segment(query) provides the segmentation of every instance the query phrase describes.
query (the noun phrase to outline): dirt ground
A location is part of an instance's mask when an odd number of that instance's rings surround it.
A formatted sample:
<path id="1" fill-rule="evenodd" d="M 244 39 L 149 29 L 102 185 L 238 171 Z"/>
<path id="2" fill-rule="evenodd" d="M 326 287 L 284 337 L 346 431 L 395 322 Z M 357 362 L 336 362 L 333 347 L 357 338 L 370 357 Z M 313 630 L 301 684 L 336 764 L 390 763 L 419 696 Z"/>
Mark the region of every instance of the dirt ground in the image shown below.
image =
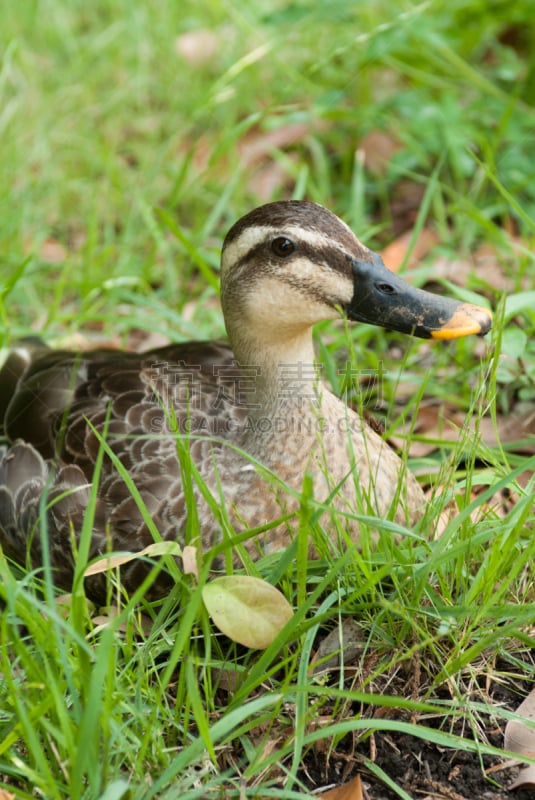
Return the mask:
<path id="1" fill-rule="evenodd" d="M 426 800 L 534 800 L 535 788 L 531 787 L 513 790 L 507 788 L 515 779 L 519 769 L 512 767 L 484 775 L 488 768 L 503 762 L 496 758 L 483 757 L 483 766 L 475 754 L 458 751 L 441 749 L 433 744 L 414 737 L 389 733 L 375 736 L 375 763 L 401 788 L 412 798 Z M 399 795 L 370 773 L 359 759 L 358 751 L 351 759 L 354 763 L 353 769 L 348 770 L 348 760 L 337 753 L 330 757 L 328 766 L 322 754 L 308 767 L 309 776 L 326 788 L 346 782 L 360 772 L 365 800 L 399 800 Z"/>
<path id="2" fill-rule="evenodd" d="M 398 733 L 380 731 L 358 743 L 351 735 L 345 737 L 330 754 L 319 752 L 308 753 L 302 778 L 313 792 L 349 782 L 357 773 L 361 776 L 365 800 L 399 800 L 400 795 L 387 786 L 366 767 L 366 760 L 371 759 L 398 786 L 414 800 L 535 800 L 535 786 L 509 790 L 520 769 L 504 759 L 441 747 L 422 739 Z M 509 686 L 501 681 L 486 680 L 486 700 L 500 707 L 515 711 L 523 698 L 518 692 L 525 690 L 525 697 L 534 685 L 520 676 L 513 676 Z M 488 743 L 496 748 L 503 748 L 504 720 L 489 719 L 484 734 Z M 467 737 L 471 734 L 466 723 L 459 719 L 457 729 L 447 728 L 450 732 Z M 401 712 L 397 718 L 411 721 L 409 713 Z M 423 724 L 432 725 L 428 719 Z"/>

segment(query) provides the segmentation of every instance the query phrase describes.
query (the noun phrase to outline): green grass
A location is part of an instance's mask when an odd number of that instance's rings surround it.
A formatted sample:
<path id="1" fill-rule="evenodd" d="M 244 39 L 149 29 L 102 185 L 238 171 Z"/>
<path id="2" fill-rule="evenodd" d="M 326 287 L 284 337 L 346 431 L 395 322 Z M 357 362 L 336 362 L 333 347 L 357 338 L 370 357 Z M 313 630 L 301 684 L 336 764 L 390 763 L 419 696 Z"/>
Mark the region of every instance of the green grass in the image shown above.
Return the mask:
<path id="1" fill-rule="evenodd" d="M 38 332 L 52 343 L 75 343 L 79 332 L 94 341 L 131 342 L 131 330 L 175 340 L 220 337 L 225 331 L 216 301 L 219 246 L 228 225 L 258 202 L 257 165 L 245 164 L 239 150 L 243 141 L 300 122 L 310 130 L 294 145 L 265 152 L 265 164 L 283 164 L 287 180 L 274 188 L 273 199 L 289 196 L 313 198 L 343 216 L 367 244 L 380 248 L 395 237 L 403 213 L 409 228 L 431 224 L 439 237 L 438 249 L 410 275 L 415 284 L 431 280 L 436 252 L 464 261 L 483 243 L 491 246 L 500 282 L 485 267 L 471 270 L 461 288 L 441 281 L 443 289 L 471 299 L 476 292 L 497 310 L 494 332 L 485 346 L 474 339 L 432 346 L 365 327 L 320 326 L 318 345 L 326 374 L 340 392 L 350 347 L 361 371 L 381 369 L 385 380 L 372 386 L 365 403 L 381 413 L 391 436 L 414 421 L 421 401 L 453 402 L 475 429 L 484 417 L 497 420 L 519 408 L 528 414 L 535 394 L 533 249 L 535 210 L 532 143 L 535 118 L 535 43 L 530 0 L 483 4 L 465 1 L 330 3 L 181 3 L 27 0 L 0 8 L 0 129 L 2 140 L 0 167 L 0 345 L 4 351 L 17 336 Z M 428 513 L 418 529 L 395 543 L 386 524 L 375 547 L 365 534 L 361 552 L 333 553 L 326 545 L 317 563 L 308 563 L 293 549 L 279 560 L 268 556 L 249 568 L 280 587 L 298 612 L 265 653 L 244 651 L 214 631 L 201 602 L 201 586 L 185 575 L 162 605 L 125 599 L 117 613 L 100 619 L 79 591 L 65 607 L 57 604 L 46 575 L 15 577 L 2 563 L 0 723 L 0 786 L 22 798 L 103 800 L 165 798 L 304 796 L 306 779 L 301 767 L 316 740 L 335 754 L 352 733 L 360 737 L 363 760 L 370 731 L 400 731 L 481 756 L 491 750 L 486 731 L 508 713 L 486 702 L 485 679 L 508 682 L 513 671 L 535 678 L 525 652 L 534 645 L 533 448 L 476 443 L 462 423 L 458 439 L 410 463 L 432 490 Z M 350 616 L 360 622 L 362 658 L 348 670 L 312 677 L 308 667 L 321 635 Z M 216 31 L 216 55 L 193 67 L 180 59 L 176 37 L 207 26 Z M 382 171 L 373 172 L 357 153 L 364 136 L 379 129 L 396 138 L 399 148 Z M 438 518 L 447 504 L 457 510 L 440 537 L 433 536 Z M 489 507 L 501 494 L 517 493 L 500 511 Z M 397 202 L 408 189 L 417 206 Z M 313 517 L 304 502 L 303 526 Z M 322 531 L 312 523 L 312 533 L 321 543 Z"/>

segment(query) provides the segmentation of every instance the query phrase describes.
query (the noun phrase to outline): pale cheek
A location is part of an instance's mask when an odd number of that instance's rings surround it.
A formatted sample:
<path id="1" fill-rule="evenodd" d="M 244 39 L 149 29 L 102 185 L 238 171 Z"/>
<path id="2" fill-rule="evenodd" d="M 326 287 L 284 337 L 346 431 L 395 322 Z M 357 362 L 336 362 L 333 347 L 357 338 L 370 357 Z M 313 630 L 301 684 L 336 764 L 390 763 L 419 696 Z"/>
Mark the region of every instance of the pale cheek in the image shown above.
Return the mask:
<path id="1" fill-rule="evenodd" d="M 288 286 L 277 283 L 273 286 L 263 287 L 248 298 L 244 309 L 250 325 L 255 326 L 262 326 L 262 330 L 271 329 L 275 332 L 281 332 L 310 326 L 324 319 L 334 319 L 338 317 L 336 309 L 328 304 L 320 303 L 313 297 L 306 296 Z"/>

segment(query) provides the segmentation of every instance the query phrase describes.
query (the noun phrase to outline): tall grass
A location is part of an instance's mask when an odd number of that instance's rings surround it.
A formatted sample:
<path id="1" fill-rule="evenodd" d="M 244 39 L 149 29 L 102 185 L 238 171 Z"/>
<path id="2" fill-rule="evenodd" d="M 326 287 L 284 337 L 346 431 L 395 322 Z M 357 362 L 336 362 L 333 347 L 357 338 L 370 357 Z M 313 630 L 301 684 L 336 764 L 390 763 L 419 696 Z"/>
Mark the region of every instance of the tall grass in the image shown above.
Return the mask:
<path id="1" fill-rule="evenodd" d="M 365 535 L 361 551 L 333 552 L 304 492 L 302 530 L 312 528 L 322 559 L 308 563 L 295 544 L 282 556 L 263 558 L 250 569 L 281 586 L 297 615 L 263 654 L 242 649 L 215 632 L 201 602 L 202 583 L 183 575 L 166 601 L 152 604 L 138 594 L 104 611 L 93 609 L 80 589 L 62 604 L 56 600 L 47 572 L 15 574 L 1 561 L 0 786 L 18 798 L 88 799 L 303 796 L 312 784 L 303 767 L 319 741 L 333 757 L 351 735 L 359 742 L 359 761 L 401 797 L 409 796 L 369 759 L 368 739 L 376 731 L 399 731 L 478 755 L 489 754 L 488 720 L 502 722 L 508 715 L 485 698 L 485 680 L 507 681 L 514 670 L 534 679 L 524 651 L 533 646 L 533 460 L 525 446 L 483 445 L 471 434 L 486 416 L 496 420 L 534 399 L 532 244 L 535 194 L 531 153 L 535 75 L 531 2 L 519 0 L 506 5 L 437 0 L 400 6 L 390 1 L 363 3 L 178 3 L 28 0 L 0 8 L 1 253 L 0 314 L 3 349 L 18 336 L 38 332 L 54 343 L 79 343 L 79 336 L 112 343 L 219 337 L 224 329 L 216 298 L 219 245 L 228 224 L 259 201 L 258 164 L 245 162 L 242 144 L 289 124 L 304 123 L 309 130 L 296 144 L 264 152 L 262 164 L 284 166 L 286 180 L 275 185 L 274 196 L 308 196 L 346 217 L 367 243 L 379 247 L 395 237 L 400 214 L 410 228 L 432 223 L 443 255 L 459 263 L 485 242 L 499 271 L 475 270 L 449 291 L 486 294 L 489 303 L 503 309 L 488 345 L 465 341 L 431 347 L 374 330 L 320 325 L 319 354 L 334 385 L 350 350 L 360 371 L 382 369 L 384 391 L 373 399 L 391 436 L 413 424 L 422 400 L 452 401 L 467 416 L 454 443 L 433 432 L 440 448 L 409 463 L 431 488 L 428 511 L 419 528 L 394 539 L 386 522 L 375 545 Z M 338 629 L 343 640 L 347 617 L 358 621 L 357 655 L 341 669 L 313 670 L 312 657 L 327 629 Z M 177 37 L 202 28 L 214 33 L 214 56 L 190 63 L 178 52 Z M 396 142 L 396 152 L 375 171 L 359 149 L 366 134 L 380 130 Z M 416 284 L 433 277 L 433 257 L 410 276 Z"/>

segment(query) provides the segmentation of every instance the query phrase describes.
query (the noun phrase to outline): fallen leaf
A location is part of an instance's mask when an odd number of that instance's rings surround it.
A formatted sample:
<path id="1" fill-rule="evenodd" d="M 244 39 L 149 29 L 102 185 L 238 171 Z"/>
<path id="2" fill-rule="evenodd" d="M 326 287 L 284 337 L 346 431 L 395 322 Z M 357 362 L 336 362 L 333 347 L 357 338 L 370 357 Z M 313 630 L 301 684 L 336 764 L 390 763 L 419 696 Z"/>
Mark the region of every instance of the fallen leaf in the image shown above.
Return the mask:
<path id="1" fill-rule="evenodd" d="M 197 548 L 191 545 L 187 545 L 183 548 L 182 555 L 183 570 L 184 574 L 193 574 L 197 582 L 199 578 L 198 563 L 198 553 Z"/>
<path id="2" fill-rule="evenodd" d="M 85 577 L 101 573 L 121 566 L 134 560 L 145 557 L 154 557 L 164 555 L 171 555 L 179 557 L 182 555 L 182 551 L 177 542 L 171 541 L 164 541 L 162 542 L 156 542 L 135 553 L 130 552 L 114 553 L 99 559 L 88 566 L 84 572 Z"/>
<path id="3" fill-rule="evenodd" d="M 325 800 L 363 800 L 363 793 L 361 779 L 358 773 L 356 777 L 349 782 L 317 795 Z"/>
<path id="4" fill-rule="evenodd" d="M 179 147 L 179 155 L 183 158 L 191 159 L 191 163 L 197 173 L 201 174 L 208 168 L 215 149 L 215 142 L 206 134 L 201 134 L 193 141 L 186 138 L 181 141 Z"/>
<path id="5" fill-rule="evenodd" d="M 391 134 L 385 131 L 379 130 L 371 130 L 360 139 L 358 146 L 358 151 L 362 154 L 365 168 L 373 175 L 379 177 L 385 175 L 388 168 L 388 164 L 396 153 L 403 148 L 402 144 Z"/>
<path id="6" fill-rule="evenodd" d="M 273 157 L 273 151 L 284 151 L 289 164 L 294 158 L 289 148 L 303 142 L 312 134 L 324 131 L 327 126 L 325 121 L 311 121 L 304 123 L 281 124 L 277 127 L 266 130 L 258 126 L 251 127 L 236 144 L 235 151 L 238 155 L 240 166 L 248 171 L 247 179 L 250 190 L 258 191 L 260 196 L 269 198 L 267 193 L 281 187 L 288 181 L 288 168 Z M 182 140 L 179 150 L 181 157 L 188 158 L 196 172 L 200 174 L 210 168 L 222 177 L 229 168 L 228 159 L 214 156 L 219 146 L 219 139 L 203 134 L 195 140 Z"/>
<path id="7" fill-rule="evenodd" d="M 535 758 L 535 727 L 529 727 L 522 719 L 510 719 L 507 723 L 504 736 L 504 749 L 527 756 Z M 516 713 L 527 721 L 535 723 L 535 689 L 533 689 L 517 709 Z M 529 765 L 521 770 L 518 776 L 509 788 L 513 789 L 528 785 L 535 785 L 535 765 Z"/>
<path id="8" fill-rule="evenodd" d="M 535 404 L 526 402 L 518 403 L 516 408 L 509 415 L 497 415 L 497 431 L 492 420 L 486 417 L 479 421 L 479 433 L 483 441 L 490 447 L 495 447 L 499 441 L 503 444 L 510 444 L 517 441 L 518 445 L 514 448 L 515 452 L 531 455 L 535 452 Z"/>
<path id="9" fill-rule="evenodd" d="M 67 251 L 64 245 L 60 242 L 52 238 L 48 238 L 41 244 L 40 256 L 46 263 L 56 264 L 64 262 L 67 256 Z"/>
<path id="10" fill-rule="evenodd" d="M 317 132 L 325 129 L 325 122 L 315 123 L 304 122 L 286 124 L 267 130 L 256 128 L 251 129 L 237 144 L 241 165 L 247 167 L 257 164 L 267 158 L 272 158 L 272 150 L 282 150 L 303 141 L 313 132 Z"/>
<path id="11" fill-rule="evenodd" d="M 466 286 L 468 280 L 471 275 L 477 274 L 477 268 L 474 262 L 468 259 L 450 259 L 445 256 L 439 255 L 434 259 L 430 276 L 433 280 L 445 279 L 458 286 Z"/>
<path id="12" fill-rule="evenodd" d="M 243 677 L 243 673 L 236 669 L 213 667 L 211 671 L 213 685 L 215 689 L 219 691 L 221 690 L 227 693 L 235 692 L 239 685 Z"/>
<path id="13" fill-rule="evenodd" d="M 344 617 L 340 626 L 337 626 L 323 638 L 311 662 L 311 671 L 316 674 L 337 668 L 342 663 L 346 666 L 352 664 L 362 655 L 364 647 L 363 631 L 361 626 L 350 617 Z"/>
<path id="14" fill-rule="evenodd" d="M 404 448 L 409 438 L 408 451 L 410 456 L 414 458 L 424 457 L 440 448 L 442 442 L 447 443 L 458 442 L 461 430 L 466 428 L 466 415 L 462 410 L 446 404 L 423 405 L 419 408 L 416 421 L 398 427 L 395 434 L 390 437 L 390 442 L 399 448 Z M 526 402 L 518 405 L 516 409 L 507 415 L 497 415 L 496 423 L 489 417 L 484 417 L 478 421 L 470 421 L 468 428 L 470 435 L 490 447 L 496 447 L 498 443 L 510 445 L 517 443 L 513 451 L 529 455 L 535 453 L 535 407 L 533 403 Z"/>
<path id="15" fill-rule="evenodd" d="M 523 720 L 512 719 L 507 722 L 504 737 L 504 745 L 507 750 L 524 754 L 535 754 L 535 727 L 528 727 Z M 535 723 L 535 689 L 533 689 L 520 705 L 517 709 L 516 713 L 525 719 Z"/>
<path id="16" fill-rule="evenodd" d="M 153 621 L 148 615 L 142 614 L 138 614 L 128 622 L 124 621 L 115 626 L 118 633 L 124 633 L 133 625 L 135 631 L 141 635 L 147 635 L 152 631 L 153 625 Z M 102 613 L 96 615 L 91 618 L 94 628 L 93 633 L 96 633 L 114 623 L 120 611 L 117 606 L 110 606 L 105 609 L 102 609 Z"/>
<path id="17" fill-rule="evenodd" d="M 222 31 L 216 31 L 209 29 L 204 28 L 193 30 L 182 34 L 175 39 L 175 48 L 180 57 L 191 66 L 197 67 L 207 65 L 214 61 L 221 50 L 222 43 L 224 39 Z"/>
<path id="18" fill-rule="evenodd" d="M 404 232 L 382 250 L 381 254 L 384 261 L 388 268 L 392 271 L 397 272 L 405 262 L 413 236 L 413 231 L 409 230 Z M 433 248 L 438 243 L 439 239 L 435 231 L 429 228 L 423 228 L 416 240 L 410 252 L 410 255 L 405 266 L 411 268 L 417 265 Z"/>
<path id="19" fill-rule="evenodd" d="M 390 210 L 392 218 L 391 228 L 396 235 L 408 229 L 413 228 L 423 201 L 424 193 L 424 186 L 409 179 L 400 179 L 393 187 L 390 193 Z"/>
<path id="20" fill-rule="evenodd" d="M 286 164 L 278 160 L 272 158 L 253 172 L 247 183 L 249 190 L 262 200 L 267 202 L 292 179 L 291 175 Z M 296 160 L 291 153 L 287 158 L 293 162 Z"/>
<path id="21" fill-rule="evenodd" d="M 509 789 L 514 789 L 529 786 L 535 786 L 535 765 L 529 765 L 522 769 L 516 779 L 510 784 Z"/>
<path id="22" fill-rule="evenodd" d="M 416 458 L 423 457 L 440 448 L 442 442 L 457 442 L 459 438 L 459 432 L 465 420 L 465 415 L 457 409 L 443 404 L 434 404 L 426 405 L 422 404 L 419 409 L 416 421 L 412 421 L 398 428 L 395 435 L 389 437 L 392 444 L 401 449 L 406 445 L 406 440 L 409 439 L 409 456 Z"/>
<path id="23" fill-rule="evenodd" d="M 202 595 L 205 606 L 216 627 L 229 638 L 249 648 L 264 649 L 268 647 L 292 616 L 294 612 L 283 594 L 272 585 L 256 577 L 232 575 L 218 578 L 205 585 L 202 591 Z"/>
<path id="24" fill-rule="evenodd" d="M 0 800 L 15 800 L 15 795 L 9 792 L 0 789 Z"/>
<path id="25" fill-rule="evenodd" d="M 510 239 L 507 244 L 502 244 L 498 246 L 488 243 L 482 244 L 466 258 L 452 259 L 445 256 L 439 256 L 434 260 L 432 274 L 434 278 L 445 279 L 459 286 L 466 286 L 469 278 L 475 276 L 497 292 L 510 292 L 520 288 L 526 290 L 531 288 L 532 284 L 531 273 L 526 270 L 526 274 L 521 277 L 519 286 L 518 270 L 511 268 L 511 261 L 516 261 L 523 252 L 531 252 L 530 248 L 520 240 Z"/>

